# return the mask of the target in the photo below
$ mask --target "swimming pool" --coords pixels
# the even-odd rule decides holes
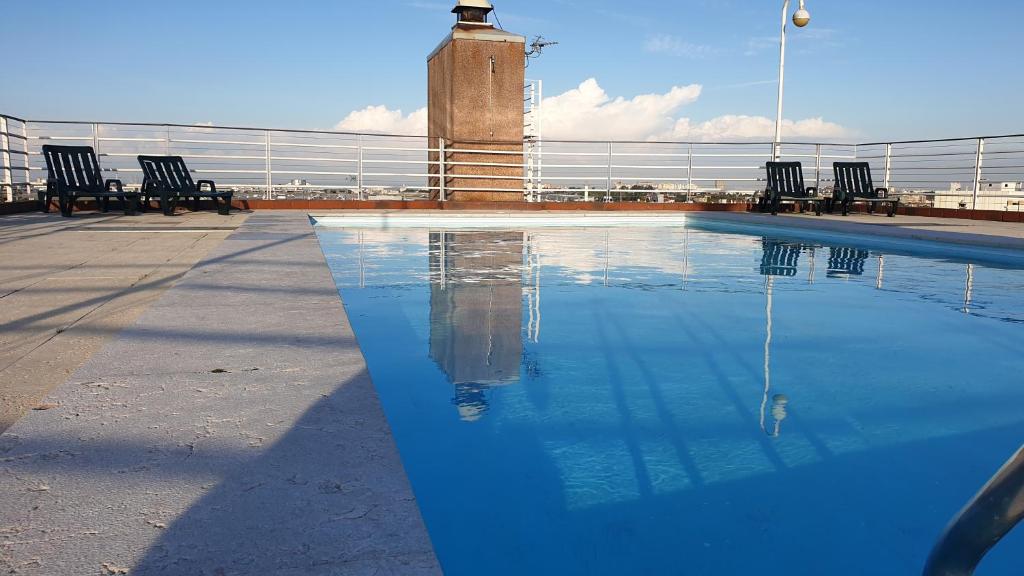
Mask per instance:
[[[1024,433],[1024,271],[996,259],[971,261],[933,247],[918,255],[911,244],[883,246],[778,231],[754,236],[723,225],[691,224],[655,227],[526,228],[515,229],[317,228],[320,240],[376,386],[445,574],[909,575],[918,573],[948,521],[1020,446]],[[1024,535],[1017,529],[986,559],[979,575],[1017,574]]]

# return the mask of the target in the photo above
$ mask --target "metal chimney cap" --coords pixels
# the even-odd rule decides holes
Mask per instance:
[[[452,11],[454,13],[458,13],[465,9],[469,8],[486,9],[488,12],[493,10],[493,5],[487,0],[458,0],[457,4]]]

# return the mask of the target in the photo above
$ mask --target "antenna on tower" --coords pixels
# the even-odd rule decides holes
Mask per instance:
[[[537,58],[542,55],[544,49],[548,47],[558,45],[560,42],[545,40],[543,36],[537,35],[530,45],[526,53],[527,59]]]

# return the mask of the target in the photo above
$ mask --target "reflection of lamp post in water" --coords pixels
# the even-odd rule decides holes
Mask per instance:
[[[786,408],[789,401],[788,397],[782,394],[775,395],[772,399],[772,408],[771,413],[774,420],[773,428],[769,432],[766,422],[766,415],[768,400],[771,391],[770,356],[770,351],[772,340],[772,329],[773,291],[774,277],[770,275],[766,278],[765,288],[766,298],[766,338],[764,348],[764,387],[760,410],[760,425],[763,432],[777,438],[780,434],[781,422],[787,417]]]
[[[764,386],[760,409],[760,428],[767,434],[773,437],[779,437],[782,422],[787,416],[786,408],[789,402],[788,397],[782,394],[773,395],[771,414],[774,422],[770,430],[766,421],[771,387],[770,355],[773,335],[773,293],[775,276],[796,277],[801,246],[764,239],[762,241],[763,254],[760,273],[765,276],[766,313],[766,336],[764,346]]]

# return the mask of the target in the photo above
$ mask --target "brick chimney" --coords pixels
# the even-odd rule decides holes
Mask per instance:
[[[452,12],[458,17],[450,33],[428,57],[428,134],[431,149],[438,149],[443,141],[446,150],[444,187],[448,199],[458,201],[523,201],[523,168],[471,165],[485,163],[522,165],[524,111],[525,37],[500,30],[487,20],[494,7],[486,0],[459,0]],[[439,174],[439,152],[430,152],[430,174]],[[432,187],[439,187],[441,179],[436,175],[430,179]],[[509,152],[504,154],[479,153],[485,151]],[[477,152],[450,152],[450,150],[472,150]]]

